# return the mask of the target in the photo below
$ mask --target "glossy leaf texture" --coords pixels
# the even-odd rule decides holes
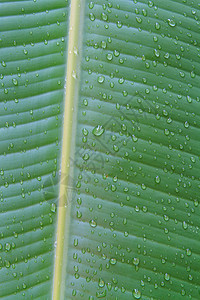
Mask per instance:
[[[0,299],[51,299],[51,292],[53,276],[54,250],[54,245],[56,222],[56,207],[59,160],[61,144],[62,118],[62,110],[65,78],[66,36],[68,23],[69,7],[68,1],[59,0],[53,1],[41,0],[37,1],[0,1],[0,8],[0,108]]]
[[[66,277],[62,288],[66,299],[200,299],[199,274],[200,263],[199,210],[200,173],[199,152],[200,141],[199,137],[200,111],[199,107],[200,77],[199,28],[200,7],[197,0],[157,0],[153,1],[111,0],[84,0],[82,48],[77,50],[80,60],[80,75],[74,76],[80,86],[75,123],[75,148],[71,156],[74,163],[71,181],[67,189],[67,196],[71,204],[70,216],[67,220],[69,235],[64,237],[68,243]],[[53,282],[55,238],[57,219],[60,154],[62,142],[61,133],[67,129],[62,127],[67,39],[69,7],[69,1],[59,0],[36,0],[32,1],[0,1],[0,63],[1,87],[0,112],[0,298],[7,300],[18,299],[50,299]]]
[[[200,117],[199,100],[200,84],[199,19],[200,14],[198,1],[148,1],[144,0],[138,1],[123,0],[109,1],[86,1],[85,16],[78,110],[75,157],[75,172],[73,189],[67,271],[67,277],[65,281],[66,299],[194,299],[200,299],[199,276],[200,262],[199,209],[200,175],[199,152]]]

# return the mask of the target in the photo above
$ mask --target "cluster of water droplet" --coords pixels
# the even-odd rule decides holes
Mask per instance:
[[[193,289],[191,282],[197,284],[198,276],[195,267],[196,255],[199,247],[191,242],[197,239],[199,224],[195,216],[199,208],[197,196],[199,192],[198,151],[194,143],[198,140],[199,75],[198,66],[200,56],[198,42],[199,11],[196,3],[190,8],[186,0],[173,3],[169,10],[168,2],[159,2],[148,1],[144,3],[135,1],[87,2],[88,20],[85,25],[83,67],[81,74],[80,108],[78,113],[77,144],[80,151],[76,157],[77,193],[76,214],[79,231],[73,230],[77,236],[74,240],[74,264],[79,267],[74,272],[75,279],[71,281],[73,297],[105,298],[112,299],[141,299],[147,297],[151,299],[186,296],[189,298],[198,297],[198,288]]]

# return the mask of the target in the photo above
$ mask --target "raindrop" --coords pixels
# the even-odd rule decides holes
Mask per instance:
[[[91,227],[95,228],[97,225],[97,224],[94,220],[90,220],[89,223]]]
[[[134,258],[133,260],[133,264],[136,266],[138,266],[140,261],[139,258]]]
[[[176,25],[175,21],[172,19],[168,19],[168,25],[171,27],[175,27]]]
[[[108,18],[107,14],[103,13],[101,15],[102,20],[107,21],[108,19]]]
[[[56,205],[57,204],[53,203],[51,205],[51,212],[55,213],[56,211]]]
[[[106,285],[105,284],[104,280],[100,278],[99,281],[98,285],[99,285],[100,288],[102,288]]]
[[[165,273],[164,278],[166,281],[169,281],[170,277],[171,276],[167,273]]]
[[[185,231],[188,227],[187,223],[184,221],[183,221],[182,226],[184,230],[185,228]]]
[[[134,135],[132,135],[132,140],[135,142],[137,142],[138,138]]]
[[[82,156],[83,160],[87,161],[90,157],[88,153],[86,153]]]
[[[4,67],[6,67],[6,63],[3,61],[2,60],[1,65]]]
[[[92,21],[96,20],[95,19],[95,15],[92,13],[89,14],[89,19]]]
[[[102,84],[104,82],[105,78],[104,76],[99,76],[98,79],[97,79],[100,84]]]
[[[187,128],[189,127],[189,124],[187,120],[184,124],[184,127]]]
[[[140,17],[136,17],[136,21],[139,23],[142,23],[142,19]]]
[[[102,125],[97,125],[92,131],[92,133],[96,136],[101,136],[103,134],[105,130]]]
[[[141,297],[141,293],[138,289],[134,289],[133,292],[132,292],[135,299],[140,299]]]
[[[155,181],[158,185],[159,184],[161,180],[159,176],[156,176]]]
[[[161,26],[160,25],[157,21],[155,25],[156,30],[159,30]]]
[[[8,252],[11,248],[11,247],[10,243],[6,243],[5,246],[5,248]]]
[[[192,252],[189,248],[187,249],[186,250],[186,254],[187,256],[191,256]]]
[[[111,61],[113,59],[113,55],[110,53],[108,53],[107,56],[106,56],[109,61]]]
[[[110,264],[115,265],[117,262],[118,261],[114,258],[111,258],[110,260]]]
[[[15,86],[19,85],[18,84],[18,80],[14,78],[13,77],[12,81]]]

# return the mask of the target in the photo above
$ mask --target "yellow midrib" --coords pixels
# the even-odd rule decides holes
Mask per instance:
[[[69,32],[68,45],[67,61],[66,84],[65,102],[64,109],[63,138],[62,143],[61,169],[60,188],[59,192],[58,215],[57,217],[58,219],[56,237],[56,242],[57,242],[54,266],[53,293],[52,292],[53,300],[61,300],[61,288],[63,265],[63,256],[65,229],[67,209],[70,208],[66,205],[70,202],[70,199],[67,199],[68,191],[67,191],[70,168],[70,158],[71,144],[72,128],[73,116],[76,81],[75,74],[77,67],[77,53],[79,38],[79,28],[80,20],[81,0],[71,0]],[[65,257],[67,257],[67,253],[65,253]]]

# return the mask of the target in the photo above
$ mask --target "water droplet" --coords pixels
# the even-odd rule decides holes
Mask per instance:
[[[155,181],[158,185],[159,184],[161,180],[159,176],[156,176]]]
[[[114,50],[114,56],[117,57],[121,54],[120,53],[118,50]]]
[[[134,258],[133,260],[133,264],[136,266],[138,266],[140,261],[139,258]]]
[[[102,20],[107,21],[108,19],[108,18],[107,14],[103,13],[101,15]]]
[[[5,188],[8,188],[9,184],[10,183],[6,182],[4,184]]]
[[[111,258],[110,260],[110,264],[115,265],[117,262],[118,261],[114,258]]]
[[[109,61],[111,61],[113,59],[113,55],[110,53],[108,53],[107,56],[106,56]]]
[[[113,149],[116,153],[117,152],[119,151],[119,147],[117,145],[113,145]]]
[[[100,288],[102,288],[106,285],[105,284],[104,280],[100,278],[99,281],[98,285],[99,285]]]
[[[95,220],[90,220],[89,223],[91,227],[95,228],[97,225],[97,224]]]
[[[91,10],[94,6],[94,3],[92,2],[89,3],[89,7]]]
[[[5,248],[8,252],[11,248],[11,247],[10,243],[7,242],[5,245]]]
[[[166,215],[163,216],[163,217],[165,221],[168,221],[169,219],[170,218]]]
[[[181,71],[182,72],[179,72],[180,77],[184,78],[185,77],[185,73]]]
[[[166,281],[169,281],[170,277],[171,276],[167,273],[165,273],[164,278]]]
[[[2,60],[1,65],[4,67],[6,67],[6,63],[3,61]]]
[[[156,57],[160,57],[160,52],[156,49],[155,48],[154,53]]]
[[[120,28],[122,27],[122,25],[121,21],[117,21],[117,27]]]
[[[142,19],[140,17],[136,17],[136,21],[139,23],[142,23]]]
[[[142,12],[143,16],[147,16],[147,12],[146,9],[143,9]]]
[[[89,14],[89,19],[92,21],[96,20],[95,19],[95,15],[92,13]]]
[[[138,289],[134,289],[132,293],[135,299],[140,299],[141,297],[141,293]]]
[[[193,277],[190,273],[188,277],[188,278],[190,281],[193,280]]]
[[[10,261],[6,260],[5,259],[5,264],[6,268],[9,268],[10,266]]]
[[[125,217],[123,220],[123,224],[126,225],[127,223],[127,219]]]
[[[192,102],[192,98],[188,95],[187,94],[186,98],[189,104],[190,103]]]
[[[187,256],[191,256],[192,252],[189,248],[187,249],[186,250],[186,254]]]
[[[102,298],[106,297],[106,293],[107,293],[105,289],[104,291],[100,292],[96,292],[96,297],[98,298]]]
[[[25,288],[26,290],[27,286],[24,282],[22,286],[24,290]]]
[[[86,153],[82,156],[83,160],[87,161],[90,157],[88,153]]]
[[[103,134],[105,130],[102,125],[97,125],[92,131],[92,133],[96,136],[101,136]]]
[[[187,128],[189,127],[189,122],[187,120],[184,124],[184,127]]]
[[[118,82],[120,83],[118,84],[123,84],[124,82],[124,78],[122,77],[123,78],[119,78]]]
[[[172,19],[168,19],[168,25],[171,27],[175,27],[176,25],[175,21]]]
[[[138,138],[134,135],[132,135],[132,140],[135,142],[139,141],[138,140]]]
[[[74,245],[75,247],[78,246],[78,239],[76,237],[74,240]]]
[[[57,204],[53,203],[51,205],[51,212],[55,213],[56,211],[56,205]]]
[[[105,78],[104,76],[99,76],[98,79],[97,79],[100,84],[102,84],[104,82]]]
[[[82,213],[79,211],[77,211],[77,218],[81,218],[82,217]]]
[[[154,5],[153,1],[148,1],[148,5],[151,9]]]
[[[185,231],[188,227],[188,225],[184,220],[182,224],[183,229],[185,229]]]
[[[156,30],[159,30],[161,26],[160,25],[157,21],[155,25]]]
[[[147,190],[145,189],[147,188],[145,184],[142,184],[141,187],[143,190]]]
[[[14,78],[13,77],[12,81],[15,86],[19,85],[18,84],[18,80]]]

